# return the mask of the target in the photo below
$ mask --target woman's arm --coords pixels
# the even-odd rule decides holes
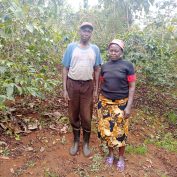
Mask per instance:
[[[135,91],[135,81],[133,82],[129,82],[129,89],[128,102],[126,107],[124,111],[124,118],[128,118],[130,116],[132,104],[133,103],[133,99]]]

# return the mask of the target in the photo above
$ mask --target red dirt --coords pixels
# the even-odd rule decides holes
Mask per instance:
[[[48,127],[52,124],[57,126],[61,129],[62,125],[55,124],[56,117],[64,116],[67,115],[67,108],[58,94],[57,98],[53,97],[44,102],[40,102],[40,100],[29,99],[25,101],[23,98],[16,99],[16,101],[10,106],[16,108],[15,112],[13,112],[8,116],[15,117],[20,121],[23,121],[23,118],[27,118],[37,120],[44,119],[48,123],[46,127],[41,130],[33,131],[25,136],[20,134],[20,140],[16,141],[14,137],[7,136],[0,128],[0,142],[5,142],[7,147],[10,152],[8,156],[9,159],[4,159],[4,157],[0,155],[0,177],[17,177],[15,176],[24,177],[177,177],[177,154],[158,147],[152,144],[146,145],[148,151],[143,155],[139,155],[132,153],[125,153],[126,163],[126,169],[124,173],[118,173],[115,166],[116,164],[111,168],[104,165],[105,149],[100,147],[100,142],[97,137],[96,130],[96,117],[93,120],[91,139],[90,145],[92,149],[92,155],[88,158],[84,157],[82,153],[82,138],[81,140],[79,153],[75,156],[70,156],[68,152],[72,142],[72,134],[69,130],[67,133],[61,133],[60,131],[51,129]],[[145,115],[139,111],[134,110],[130,126],[130,131],[128,140],[128,144],[135,146],[143,145],[145,140],[149,139],[152,136],[156,136],[162,123],[159,118],[154,118],[146,119]],[[94,159],[98,159],[95,163]],[[18,115],[22,115],[19,118]]]
[[[148,151],[145,155],[127,154],[125,155],[126,159],[126,169],[124,173],[118,173],[116,169],[115,164],[112,168],[104,166],[104,159],[103,159],[97,163],[93,163],[93,159],[94,155],[100,155],[100,157],[104,157],[104,154],[100,146],[100,142],[97,137],[96,133],[95,124],[93,120],[93,125],[90,144],[92,148],[92,156],[88,158],[84,157],[82,153],[82,141],[81,139],[80,149],[79,153],[75,156],[70,156],[68,152],[72,141],[72,136],[71,132],[67,132],[66,134],[62,134],[57,131],[46,128],[38,131],[34,131],[26,136],[21,136],[21,140],[19,141],[14,140],[14,138],[9,138],[9,136],[1,135],[1,141],[5,142],[9,145],[8,149],[9,149],[11,153],[8,159],[2,159],[2,156],[0,156],[0,177],[11,177],[15,176],[26,177],[87,177],[124,177],[122,176],[131,177],[162,177],[163,175],[167,177],[176,177],[177,171],[177,155],[172,152],[168,152],[151,144],[147,145]],[[130,128],[130,133],[128,143],[132,145],[142,145],[148,134],[153,133],[153,132],[142,120],[141,122],[132,124]],[[101,162],[102,166],[99,166],[99,162]],[[143,123],[144,127],[142,128]]]

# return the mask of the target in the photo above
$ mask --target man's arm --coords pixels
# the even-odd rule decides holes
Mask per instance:
[[[68,94],[66,85],[67,79],[68,74],[69,70],[67,67],[63,67],[63,95],[66,102],[68,102],[69,99],[70,101]]]

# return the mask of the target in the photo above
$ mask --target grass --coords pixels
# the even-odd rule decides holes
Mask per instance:
[[[159,170],[157,170],[157,175],[161,177],[169,177],[171,176],[167,175],[167,172]]]
[[[105,157],[109,152],[107,145],[104,143],[100,143],[99,147],[100,146],[102,150],[102,151],[104,154]]]
[[[85,168],[83,168],[78,165],[78,166],[75,170],[75,174],[79,175],[81,177],[89,177],[89,176]]]
[[[35,161],[31,160],[29,161],[28,161],[23,165],[15,170],[14,174],[15,176],[19,176],[23,174],[28,168],[33,167],[36,165]]]
[[[90,166],[90,171],[93,172],[97,172],[101,169],[102,161],[103,157],[99,154],[95,154],[92,160],[92,164]]]
[[[67,142],[66,137],[64,136],[62,136],[61,141],[60,139],[61,144],[65,145]]]
[[[36,163],[32,160],[31,160],[27,162],[26,165],[28,167],[34,167]]]
[[[57,123],[64,125],[67,124],[65,125],[69,125],[70,124],[69,119],[68,117],[63,116],[57,119]]]
[[[133,154],[145,155],[147,152],[147,147],[145,145],[137,146],[127,145],[126,148],[126,153]]]
[[[170,114],[169,112],[167,116],[169,123],[170,123],[174,125],[177,124],[177,114],[174,112],[170,112]]]
[[[48,170],[50,169],[48,169],[44,171],[44,177],[59,177],[57,173],[50,171]]]
[[[162,136],[157,136],[156,138],[146,139],[144,143],[147,144],[153,144],[159,147],[166,149],[168,151],[177,153],[177,141],[170,132],[169,133],[161,135]]]
[[[169,133],[165,134],[165,135],[162,139],[157,142],[153,143],[159,147],[161,147],[169,151],[177,153],[177,140],[173,138],[171,133]]]
[[[6,156],[6,157],[10,155],[11,152],[10,151],[8,148],[9,147],[3,147],[1,148],[0,146],[0,153],[2,156]]]

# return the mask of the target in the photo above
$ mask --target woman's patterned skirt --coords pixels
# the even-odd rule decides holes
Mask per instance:
[[[101,140],[106,141],[106,142],[109,147],[120,147],[125,146],[128,133],[128,119],[124,119],[123,117],[123,113],[125,108],[127,104],[128,98],[116,100],[112,100],[108,99],[102,95],[100,95],[98,105],[98,136]]]

